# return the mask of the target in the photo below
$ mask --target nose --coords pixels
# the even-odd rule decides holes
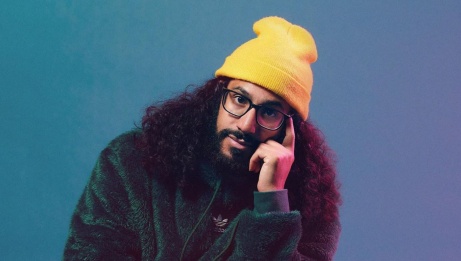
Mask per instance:
[[[255,134],[257,128],[256,113],[257,113],[255,108],[252,108],[245,114],[239,118],[237,126],[239,130],[240,130],[245,133]]]

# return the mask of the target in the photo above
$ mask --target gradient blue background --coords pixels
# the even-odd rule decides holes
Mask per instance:
[[[277,15],[308,28],[314,36],[318,45],[319,59],[313,67],[316,76],[310,117],[323,131],[338,157],[338,169],[344,203],[341,208],[342,232],[335,260],[460,260],[461,256],[461,71],[461,0],[386,1],[131,1],[21,1],[3,0],[0,5],[0,260],[59,260],[65,243],[70,217],[99,153],[112,138],[138,124],[145,106],[154,101],[167,98],[183,90],[189,84],[200,84],[209,78],[233,49],[253,36],[252,23],[263,16]]]

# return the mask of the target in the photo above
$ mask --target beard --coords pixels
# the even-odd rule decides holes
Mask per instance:
[[[216,171],[220,175],[226,180],[238,185],[247,184],[257,185],[256,184],[259,178],[259,175],[249,171],[249,162],[251,157],[259,146],[261,142],[253,136],[238,130],[228,129],[217,131],[216,126],[218,112],[218,108],[213,112],[213,116],[205,123],[206,129],[202,136],[204,141],[201,145],[203,154],[199,156],[203,161],[208,162]],[[242,140],[249,146],[243,150],[232,147],[229,148],[229,155],[227,155],[223,152],[222,143],[229,135],[233,135],[237,139]],[[281,143],[284,137],[284,132],[280,132],[280,134],[273,138]]]
[[[229,129],[223,129],[215,134],[215,139],[217,142],[215,149],[219,149],[219,151],[216,155],[219,161],[223,161],[223,163],[227,163],[228,167],[236,167],[240,168],[245,167],[248,169],[249,161],[251,157],[259,145],[261,143],[253,137],[244,133],[240,131]],[[222,149],[224,139],[228,137],[229,135],[233,135],[237,140],[243,140],[247,144],[248,148],[244,150],[239,149],[232,147],[229,148],[230,156],[224,154]]]
[[[214,127],[213,130],[209,131],[208,139],[205,146],[205,153],[214,169],[228,182],[240,184],[256,184],[259,176],[254,173],[249,171],[249,161],[251,157],[256,150],[260,143],[257,139],[238,130],[224,129],[218,132]],[[224,139],[230,135],[234,135],[237,139],[243,139],[248,145],[248,149],[242,150],[231,147],[230,150],[230,155],[223,154],[222,145]]]

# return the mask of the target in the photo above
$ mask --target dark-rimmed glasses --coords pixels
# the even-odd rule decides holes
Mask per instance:
[[[290,118],[294,115],[288,115],[280,111],[269,106],[253,104],[251,100],[247,97],[242,94],[232,90],[225,88],[223,88],[222,106],[226,111],[232,115],[237,117],[241,117],[253,108],[255,108],[256,112],[256,121],[262,128],[273,131],[278,130],[283,124],[286,118]]]

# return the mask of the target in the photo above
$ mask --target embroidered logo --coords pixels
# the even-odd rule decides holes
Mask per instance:
[[[214,231],[221,233],[223,233],[225,231],[226,227],[228,224],[228,219],[223,219],[220,213],[217,218],[213,217],[212,218],[215,225],[215,227]]]

